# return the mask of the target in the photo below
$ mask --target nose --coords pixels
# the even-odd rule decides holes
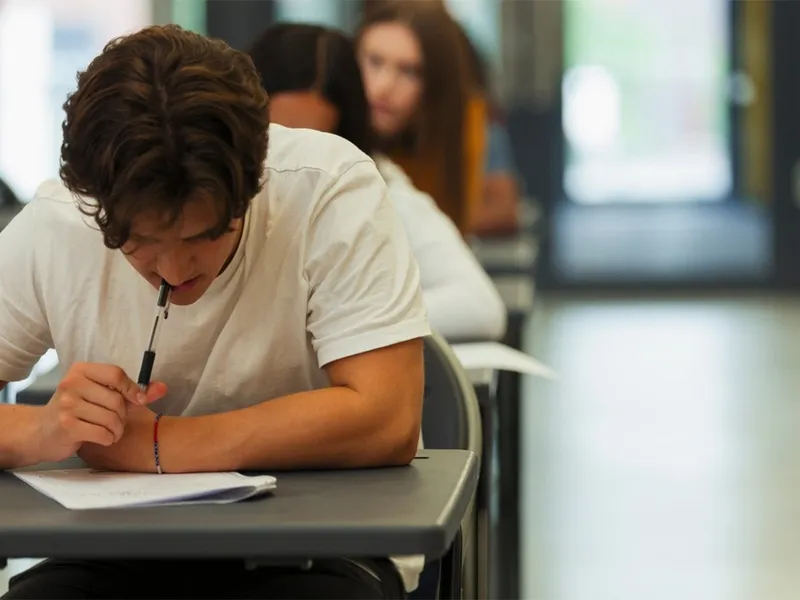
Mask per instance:
[[[178,247],[174,247],[169,249],[165,249],[159,256],[156,269],[158,275],[165,280],[172,286],[177,286],[185,282],[195,276],[192,272],[193,266],[193,258],[191,254],[184,249]]]
[[[375,100],[381,101],[391,97],[396,80],[396,75],[394,70],[386,66],[375,67],[372,77],[373,80],[372,85],[373,96]]]

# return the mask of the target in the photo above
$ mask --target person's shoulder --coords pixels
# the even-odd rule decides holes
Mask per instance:
[[[56,218],[74,219],[78,215],[83,214],[77,209],[75,196],[66,187],[60,179],[54,178],[45,181],[39,185],[31,201],[37,208],[37,212],[44,216],[52,216]]]
[[[348,196],[355,194],[360,196],[362,203],[368,203],[369,197],[374,202],[380,202],[381,194],[372,193],[379,187],[386,187],[372,159],[347,140],[335,135],[311,130],[287,128],[273,124],[270,128],[269,148],[265,166],[265,186],[255,201],[256,213],[267,215],[274,226],[301,227],[334,201],[338,204],[343,192]]]
[[[350,142],[337,135],[308,129],[294,129],[272,124],[269,130],[269,146],[266,165],[268,179],[295,179],[299,177],[317,177],[322,174],[330,178],[337,178],[356,164],[363,163],[374,165],[372,159]]]
[[[43,182],[37,189],[32,198],[3,232],[16,237],[18,245],[36,249],[31,255],[47,267],[42,271],[56,277],[66,266],[71,271],[77,263],[83,267],[93,263],[94,257],[99,256],[98,250],[104,248],[102,236],[96,224],[91,217],[84,214],[79,208],[75,197],[57,178]]]
[[[64,185],[61,180],[54,178],[43,182],[37,189],[30,203],[31,218],[38,224],[45,226],[58,226],[60,234],[72,229],[76,231],[83,231],[90,228],[85,227],[88,217],[79,210],[75,196]]]
[[[381,154],[375,156],[375,163],[387,186],[390,198],[401,213],[409,212],[413,213],[420,210],[442,214],[433,198],[428,194],[418,189],[400,166],[385,155]]]

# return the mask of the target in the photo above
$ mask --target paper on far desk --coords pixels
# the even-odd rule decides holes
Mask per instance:
[[[56,501],[66,508],[73,510],[187,504],[227,504],[253,497],[275,489],[277,480],[271,476],[248,477],[234,472],[229,473],[167,474],[126,473],[98,471],[87,468],[34,471],[15,471],[14,475],[38,491]]]
[[[557,379],[557,374],[551,369],[530,356],[503,344],[492,342],[481,342],[479,343],[471,343],[453,344],[452,348],[463,367],[467,370],[489,369],[510,371],[527,374],[531,374],[550,379]]]

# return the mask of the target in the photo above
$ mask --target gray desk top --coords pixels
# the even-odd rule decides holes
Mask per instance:
[[[528,313],[533,309],[535,297],[535,285],[532,277],[528,275],[506,275],[493,277],[495,285],[509,312],[524,313]]]
[[[478,460],[471,452],[459,450],[431,450],[422,452],[409,467],[347,471],[277,473],[278,486],[272,496],[230,505],[182,506],[117,510],[73,511],[64,508],[8,473],[0,473],[0,557],[119,558],[215,557],[270,558],[299,558],[336,556],[443,555],[454,538],[477,486]]]
[[[482,240],[474,240],[471,244],[474,253],[485,269],[491,273],[496,270],[516,270],[521,273],[531,273],[538,254],[539,248],[536,236],[530,233],[522,232],[505,238]]]

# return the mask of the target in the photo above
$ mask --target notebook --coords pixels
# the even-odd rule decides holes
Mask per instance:
[[[99,471],[87,468],[13,472],[16,477],[68,509],[74,510],[196,504],[229,504],[265,494],[276,488],[276,478],[271,476],[247,476],[234,472],[171,474],[128,473]]]

